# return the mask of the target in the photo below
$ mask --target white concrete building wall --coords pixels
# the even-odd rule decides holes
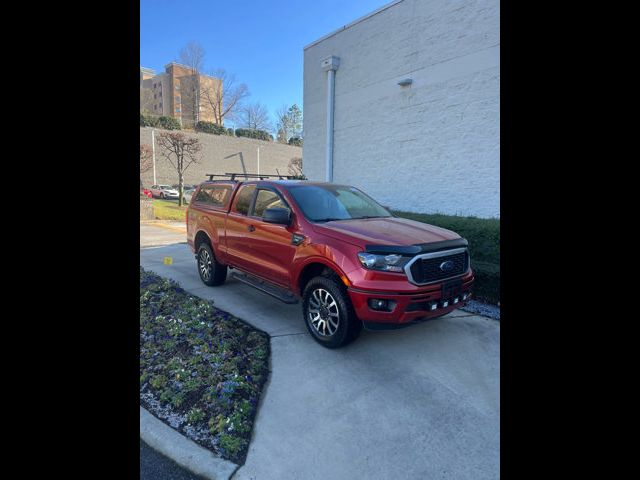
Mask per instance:
[[[320,66],[323,58],[333,54],[341,59],[335,76],[334,163],[333,182],[355,185],[391,208],[416,212],[470,215],[487,218],[500,216],[499,187],[499,78],[499,0],[400,0],[380,9],[375,13],[305,47],[304,54],[304,132],[303,167],[305,175],[312,180],[325,180],[326,111],[327,75]],[[414,80],[410,86],[399,86],[398,82],[406,77]]]

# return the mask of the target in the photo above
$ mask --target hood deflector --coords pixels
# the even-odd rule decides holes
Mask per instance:
[[[462,237],[457,239],[447,240],[422,244],[404,246],[382,245],[365,245],[366,252],[376,254],[390,254],[413,255],[450,249],[468,246],[468,241]]]

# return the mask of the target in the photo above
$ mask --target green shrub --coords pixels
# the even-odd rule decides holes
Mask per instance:
[[[154,375],[150,382],[151,386],[156,389],[160,389],[166,385],[168,380],[166,376],[162,375]]]
[[[188,412],[187,417],[187,421],[192,424],[199,422],[203,420],[205,415],[202,409],[194,407]]]
[[[158,119],[154,117],[145,115],[141,113],[140,116],[140,126],[147,127],[156,127],[158,124]]]
[[[235,133],[233,128],[227,128],[226,133],[227,135],[231,136],[235,136]]]
[[[172,117],[162,116],[158,118],[158,127],[163,129],[170,130],[180,130],[181,126],[178,120]]]
[[[218,135],[227,134],[227,130],[221,125],[212,122],[198,121],[195,126],[195,130],[200,132]]]
[[[274,137],[267,132],[262,130],[246,129],[235,129],[235,135],[239,137],[246,137],[251,138],[268,141],[272,141]]]
[[[226,434],[220,434],[220,445],[229,455],[234,456],[245,447],[246,442],[241,438],[234,436]]]
[[[453,231],[468,240],[471,259],[471,265],[474,270],[476,277],[473,289],[475,297],[480,300],[495,304],[500,303],[500,220],[437,214],[422,214],[400,211],[392,211],[395,215],[433,225]]]
[[[500,266],[495,264],[478,261],[474,261],[472,256],[471,263],[475,273],[474,294],[477,299],[483,300],[489,303],[496,304],[500,303]]]
[[[297,137],[291,137],[288,142],[289,145],[297,146],[302,147],[303,145],[303,141],[301,138]]]

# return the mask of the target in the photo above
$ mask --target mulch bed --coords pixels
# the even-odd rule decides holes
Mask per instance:
[[[269,374],[269,336],[231,315],[214,307],[212,302],[190,295],[175,282],[146,271],[140,267],[140,400],[142,405],[160,419],[192,440],[226,459],[242,465],[245,460],[260,396]]]

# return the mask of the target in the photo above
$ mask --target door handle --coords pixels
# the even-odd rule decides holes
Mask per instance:
[[[248,231],[251,232],[255,231],[255,227],[252,225],[248,225],[247,228]]]

